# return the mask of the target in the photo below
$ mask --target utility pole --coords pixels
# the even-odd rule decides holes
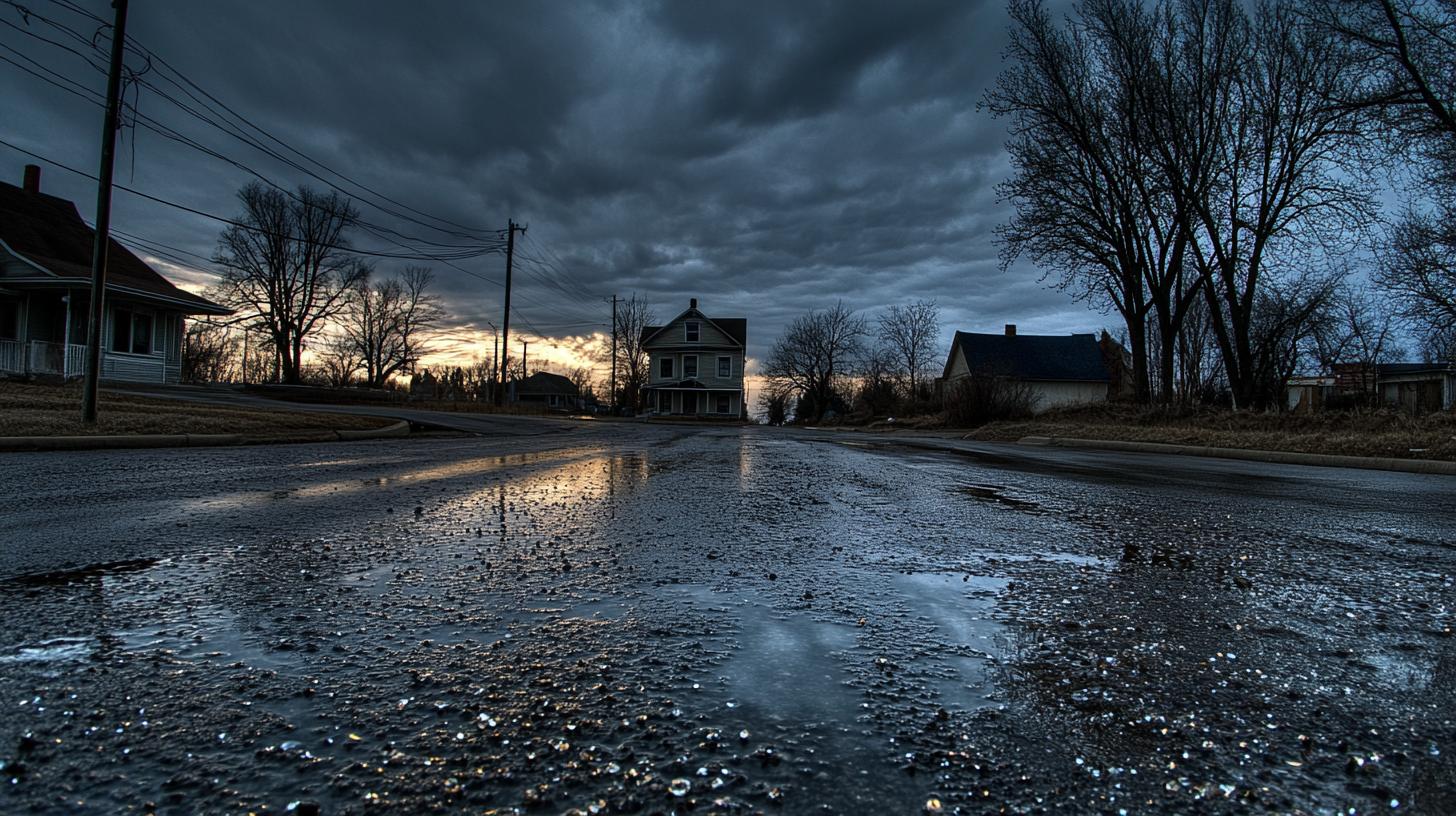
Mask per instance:
[[[518,231],[524,234],[527,228],[515,225],[513,220],[508,220],[508,231],[506,262],[506,272],[504,298],[504,309],[501,346],[508,357],[508,351],[513,259],[514,235]],[[497,395],[496,402],[497,406],[503,405],[504,395],[504,363],[501,372],[502,379],[501,388]]]
[[[487,325],[492,329],[493,339],[493,351],[491,375],[491,402],[495,402],[496,381],[498,380],[499,366],[499,335],[495,326],[487,321]]]
[[[614,415],[619,407],[617,383],[617,344],[618,328],[617,311],[618,297],[614,294],[612,298],[612,339],[611,362],[611,403]]]
[[[524,379],[528,376],[527,359],[527,351],[529,343],[523,340],[522,343],[523,349],[521,367],[521,378]]]
[[[119,125],[119,105],[121,74],[125,49],[125,29],[128,0],[113,0],[115,19],[113,28],[102,141],[92,265],[92,284],[85,375],[82,396],[82,422],[93,426],[97,420],[97,393],[100,372],[105,283],[109,245],[109,228],[116,131]],[[133,328],[129,324],[125,329],[129,340]],[[118,325],[113,331],[122,331]]]

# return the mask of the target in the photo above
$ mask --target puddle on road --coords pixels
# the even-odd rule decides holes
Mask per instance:
[[[724,706],[750,712],[774,722],[800,722],[817,723],[852,720],[858,711],[858,694],[850,687],[840,659],[844,653],[855,648],[854,631],[846,625],[814,620],[802,613],[776,611],[751,595],[716,593],[701,585],[682,585],[673,588],[686,593],[698,610],[729,615],[739,624],[731,657],[715,670],[720,685],[729,697]]]
[[[723,661],[709,671],[714,677],[699,690],[708,696],[707,722],[729,742],[768,746],[757,753],[777,763],[776,751],[795,769],[795,801],[815,803],[827,812],[914,812],[925,799],[925,785],[898,770],[894,742],[867,721],[864,695],[855,685],[848,664],[870,659],[858,645],[855,629],[847,624],[818,619],[806,612],[777,610],[755,592],[715,592],[703,585],[676,585],[670,588],[685,597],[698,613],[729,617],[737,626],[724,644],[731,649]]]
[[[1013,494],[1009,494],[1006,487],[997,485],[973,484],[967,484],[955,488],[955,492],[986,502],[998,504],[1027,513],[1036,514],[1042,514],[1050,512],[1036,501],[1021,498]]]
[[[1004,654],[1005,626],[994,617],[997,598],[1007,585],[1007,579],[977,575],[936,573],[895,575],[895,583],[914,615],[934,626],[945,649],[941,657],[951,673],[941,675],[937,687],[944,705],[965,710],[975,710],[996,704],[995,688],[990,672]]]
[[[81,661],[90,658],[97,649],[99,641],[95,638],[83,637],[63,637],[46,640],[30,645],[23,645],[11,652],[0,656],[0,664],[40,663],[63,663]]]

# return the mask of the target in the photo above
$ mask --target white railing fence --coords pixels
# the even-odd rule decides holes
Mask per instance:
[[[25,341],[0,339],[0,371],[23,374],[61,374],[70,377],[85,375],[86,346],[79,344],[69,344],[41,341]]]

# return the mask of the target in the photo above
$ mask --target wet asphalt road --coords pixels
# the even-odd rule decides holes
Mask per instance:
[[[603,423],[501,423],[494,436],[245,448],[0,455],[0,813],[735,812],[1456,812],[1456,548],[1456,478],[798,431]]]

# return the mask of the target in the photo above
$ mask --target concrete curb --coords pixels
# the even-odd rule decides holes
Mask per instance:
[[[184,447],[201,447],[306,442],[351,441],[402,437],[410,434],[410,422],[401,420],[388,426],[376,429],[308,431],[285,434],[254,436],[242,434],[177,434],[14,437],[0,437],[0,451],[42,451]]]
[[[1425,474],[1456,475],[1456,462],[1429,460],[1300,453],[1296,452],[1252,450],[1159,443],[1038,436],[1028,436],[1019,440],[1018,444],[1033,446],[1052,446],[1111,450],[1115,451],[1196,456],[1296,465],[1384,470]]]

